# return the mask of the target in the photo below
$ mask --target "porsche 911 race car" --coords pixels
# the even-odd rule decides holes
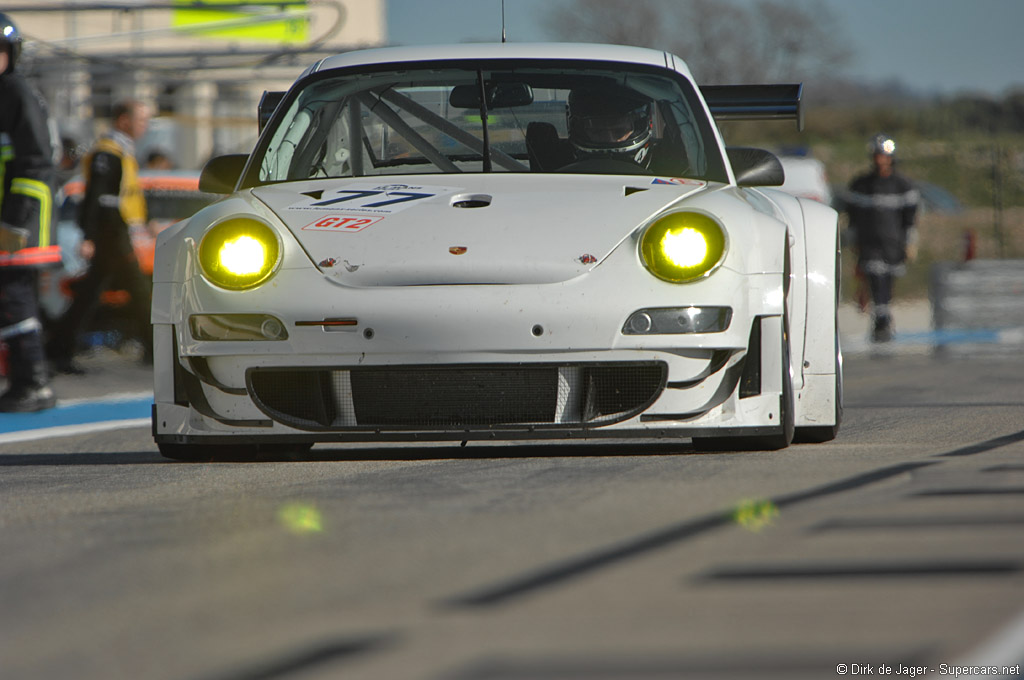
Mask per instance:
[[[261,135],[252,154],[215,157],[202,172],[201,189],[231,195],[159,234],[154,269],[155,397],[152,431],[163,455],[177,459],[302,452],[317,442],[447,441],[636,438],[692,439],[699,449],[780,449],[797,440],[825,441],[836,437],[842,414],[842,365],[836,325],[838,231],[832,208],[769,188],[784,182],[781,163],[768,151],[725,147],[715,118],[801,118],[799,85],[697,87],[681,59],[661,51],[617,46],[500,44],[375,49],[332,56],[309,67],[286,93],[266,93],[260,109]]]

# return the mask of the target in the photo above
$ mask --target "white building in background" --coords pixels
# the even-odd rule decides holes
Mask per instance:
[[[195,0],[15,0],[3,9],[17,24],[26,39],[22,67],[44,94],[63,134],[85,147],[109,124],[110,107],[116,101],[130,96],[151,103],[158,114],[138,149],[140,156],[157,147],[167,151],[180,168],[199,169],[212,154],[249,151],[257,138],[256,106],[263,91],[286,89],[307,66],[322,56],[386,43],[385,0],[205,0],[210,10],[194,9]]]

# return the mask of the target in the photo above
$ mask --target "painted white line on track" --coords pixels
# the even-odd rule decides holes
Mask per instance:
[[[153,391],[137,391],[135,392],[119,392],[108,394],[101,398],[89,397],[90,398],[67,399],[58,398],[57,408],[72,406],[88,403],[91,404],[115,404],[153,398]]]
[[[999,667],[999,669],[1016,667],[1016,672],[991,674],[976,673],[971,670],[966,674],[957,676],[962,680],[975,680],[997,678],[1020,678],[1024,667],[1024,612],[1022,612],[1007,625],[980,646],[968,654],[955,665],[962,667],[975,669]]]
[[[126,392],[106,395],[99,399],[94,398],[59,400],[54,408],[28,413],[0,413],[0,443],[34,441],[54,437],[63,437],[148,424],[151,419],[153,392]]]
[[[39,440],[51,438],[72,436],[91,433],[133,427],[149,427],[151,423],[151,418],[139,418],[135,419],[117,420],[36,429],[0,434],[0,444],[14,443]]]

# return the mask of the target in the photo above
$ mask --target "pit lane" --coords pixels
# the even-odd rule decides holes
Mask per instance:
[[[1024,654],[1024,548],[1019,539],[1024,522],[1024,367],[1015,355],[955,356],[900,352],[848,355],[846,419],[838,441],[771,453],[695,454],[688,443],[515,446],[315,447],[308,462],[187,465],[162,460],[145,425],[0,444],[0,542],[4,547],[0,650],[6,673],[15,678],[422,678],[448,680],[499,678],[828,678],[840,663],[877,666],[1012,665]],[[70,399],[108,379],[127,392],[146,372],[131,365],[116,373],[63,381]]]

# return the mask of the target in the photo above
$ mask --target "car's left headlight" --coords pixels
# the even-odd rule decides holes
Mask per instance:
[[[653,222],[645,229],[639,244],[641,260],[645,266],[654,276],[671,283],[684,283],[701,279],[715,270],[724,259],[727,247],[726,231],[718,221],[706,214],[692,211],[680,211],[666,214]]]
[[[235,217],[214,225],[203,237],[199,247],[199,262],[205,277],[217,286],[231,290],[242,290],[252,288],[264,282],[274,273],[281,259],[281,244],[277,232],[266,223],[251,217]]]

